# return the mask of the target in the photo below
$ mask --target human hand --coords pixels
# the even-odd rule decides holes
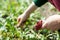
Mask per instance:
[[[45,29],[43,28],[48,29],[52,31],[59,30],[60,28],[60,15],[52,15],[54,16],[49,16],[46,20],[42,20],[38,21],[36,25],[34,27],[35,30],[43,29]]]
[[[60,29],[60,15],[55,15],[48,17],[45,21],[42,26],[42,28],[45,28],[53,31],[58,30]]]
[[[27,18],[24,14],[23,14],[21,15],[17,18],[18,23],[16,27],[18,27],[22,25],[22,23],[23,25]]]

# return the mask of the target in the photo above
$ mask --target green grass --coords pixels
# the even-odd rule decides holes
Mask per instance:
[[[23,13],[27,8],[30,3],[27,2],[27,0],[12,0],[14,1],[10,0],[0,0],[0,40],[60,40],[59,36],[59,32],[58,31],[54,32],[52,32],[48,30],[45,30],[47,29],[37,31],[37,32],[32,29],[36,22],[39,20],[45,18],[40,14],[38,13],[41,13],[36,11],[32,13],[26,22],[23,27],[25,28],[23,29],[19,28],[15,28],[15,26],[17,23],[17,17]]]

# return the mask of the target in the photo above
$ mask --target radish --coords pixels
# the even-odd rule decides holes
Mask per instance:
[[[60,15],[51,15],[53,16],[49,16],[44,22],[42,20],[38,21],[34,28],[37,30],[41,29],[45,29],[44,28],[52,31],[59,30],[60,28]]]
[[[42,28],[42,20],[39,20],[35,26],[34,27],[35,30],[38,30]]]

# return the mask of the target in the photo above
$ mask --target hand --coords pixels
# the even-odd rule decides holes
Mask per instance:
[[[26,20],[30,15],[30,14],[38,8],[33,2],[24,12],[23,14],[19,16],[17,20],[18,20],[18,24],[17,27],[19,27],[25,20],[26,22]]]
[[[60,15],[55,15],[48,17],[43,24],[42,27],[45,28],[49,29],[53,31],[58,30],[60,29]]]
[[[25,22],[27,18],[25,18],[27,17],[23,14],[19,16],[17,20],[18,22],[17,27],[18,27],[23,24],[24,20]]]

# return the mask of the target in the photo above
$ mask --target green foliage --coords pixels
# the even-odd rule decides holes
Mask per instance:
[[[30,15],[30,17],[26,22],[23,27],[24,27],[24,29],[18,28],[15,27],[15,26],[17,23],[17,17],[23,13],[26,9],[30,3],[27,2],[27,0],[0,0],[0,40],[59,40],[59,33],[58,32],[54,32],[54,33],[50,31],[43,29],[45,30],[40,30],[36,32],[32,29],[35,23],[42,18],[44,18],[39,14],[40,13],[36,11]]]

